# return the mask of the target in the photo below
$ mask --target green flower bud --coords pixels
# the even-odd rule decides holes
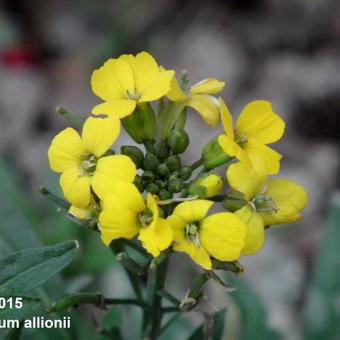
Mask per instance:
[[[189,137],[185,130],[183,129],[176,129],[171,132],[169,137],[168,140],[168,144],[174,154],[180,154],[184,152],[187,148],[189,144]]]
[[[125,117],[121,120],[125,130],[130,136],[133,140],[139,144],[154,140],[156,131],[156,120],[154,111],[149,103],[139,103],[136,107],[133,113]]]
[[[128,146],[122,146],[121,149],[121,154],[123,154],[129,157],[135,164],[137,168],[141,168],[141,167],[143,163],[144,157],[143,153],[138,147],[134,146],[126,145]]]
[[[145,155],[144,161],[143,163],[143,167],[145,170],[149,170],[151,171],[156,169],[159,163],[159,162],[158,158],[152,153],[148,152]]]
[[[242,193],[234,191],[228,193],[226,198],[223,202],[223,207],[228,210],[232,212],[234,212],[240,209],[246,205],[247,203],[248,202],[244,199],[244,195]]]
[[[154,152],[156,156],[162,159],[163,159],[169,156],[170,154],[168,146],[166,142],[167,141],[161,141],[157,143],[156,143],[154,147]]]
[[[215,137],[205,145],[202,151],[202,158],[204,166],[207,169],[212,169],[220,166],[229,162],[232,158],[227,154],[226,154],[220,146],[218,142],[218,137]]]
[[[181,179],[186,180],[187,180],[191,177],[192,173],[192,171],[191,167],[187,166],[183,166],[180,170],[179,174]]]
[[[170,170],[166,163],[163,163],[159,164],[157,168],[157,172],[162,176],[165,176],[169,174],[170,172]]]
[[[180,156],[174,155],[169,157],[168,157],[166,161],[166,165],[167,165],[169,169],[174,171],[176,170],[180,170],[181,166],[181,161],[179,157]]]
[[[173,193],[176,193],[181,192],[184,187],[184,182],[180,179],[171,179],[168,184],[168,190]]]
[[[141,177],[137,175],[135,178],[134,183],[138,190],[142,193],[144,190],[144,185],[143,181]]]
[[[148,184],[146,188],[147,192],[151,193],[152,194],[158,194],[160,189],[158,185],[154,183],[149,183],[151,184]]]
[[[159,195],[158,195],[161,200],[165,200],[173,198],[173,194],[167,190],[163,189],[161,189],[159,193]]]
[[[206,174],[199,178],[190,185],[189,190],[190,194],[202,198],[207,198],[212,197],[219,194],[221,191],[223,187],[223,181],[221,177],[215,174]]]
[[[143,181],[147,182],[151,182],[153,181],[155,176],[154,176],[153,172],[149,171],[144,171],[144,172],[141,177],[142,177]]]

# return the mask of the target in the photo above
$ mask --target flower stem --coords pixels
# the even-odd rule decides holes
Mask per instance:
[[[198,168],[203,165],[203,159],[200,159],[198,160],[191,165],[190,167],[192,170],[193,171],[197,169]]]
[[[77,128],[81,130],[83,125],[83,121],[79,117],[72,113],[66,110],[62,107],[61,106],[57,106],[55,110],[56,110],[57,113],[64,117],[68,120]]]

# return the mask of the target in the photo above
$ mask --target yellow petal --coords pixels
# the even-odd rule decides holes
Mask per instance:
[[[234,140],[234,139],[233,118],[228,108],[222,98],[220,96],[219,100],[221,111],[221,118],[223,127],[228,137]]]
[[[253,101],[246,106],[241,113],[237,122],[236,128],[239,134],[247,137],[256,139],[264,144],[268,144],[273,143],[279,140],[283,135],[285,127],[285,123],[278,115],[273,112],[271,103],[267,101]]]
[[[152,194],[148,193],[147,196],[147,201],[146,206],[150,209],[153,214],[153,218],[156,219],[158,219],[159,214],[159,210],[156,199],[154,198]]]
[[[96,118],[90,117],[84,122],[82,133],[82,137],[83,143],[88,152],[97,156],[98,157],[102,156],[106,151],[108,151],[119,135],[120,131],[120,122],[118,118],[110,116],[112,117],[100,118]]]
[[[78,167],[74,167],[63,172],[60,178],[60,184],[64,194],[65,198],[74,205],[80,208],[86,209],[89,205],[91,200],[91,177],[82,175]]]
[[[190,90],[190,94],[216,94],[223,90],[225,83],[213,78],[207,78],[191,86]]]
[[[256,194],[260,194],[262,192],[268,176],[267,168],[264,162],[260,159],[254,158],[253,166],[249,166],[243,162],[235,163],[230,166],[227,171],[227,177],[229,185],[235,190],[240,192],[244,194],[246,200],[251,200]]]
[[[199,94],[194,94],[190,99],[187,105],[191,107],[195,110],[200,114],[202,118],[209,126],[214,127],[218,126],[219,119],[220,105],[217,99],[211,95]]]
[[[97,115],[101,115],[114,116],[119,118],[123,118],[131,114],[134,110],[136,106],[136,101],[132,100],[124,99],[120,99],[122,100],[118,100],[107,102],[105,102],[95,106],[92,110],[92,114]]]
[[[136,175],[136,167],[132,160],[128,156],[122,155],[113,155],[111,156],[103,157],[98,160],[95,172],[92,178],[92,185],[93,189],[100,199],[104,199],[107,194],[115,190],[116,183],[122,181],[133,182]]]
[[[79,219],[80,220],[91,220],[92,218],[91,209],[87,208],[85,209],[79,208],[73,205],[69,208],[69,209],[68,213],[73,216]]]
[[[242,255],[251,255],[257,252],[262,249],[264,243],[265,237],[265,233],[264,224],[262,219],[260,215],[256,212],[249,206],[246,206],[234,213],[247,225],[247,233],[244,247],[242,250]]]
[[[261,212],[260,214],[264,221],[264,225],[271,225],[278,224],[295,222],[301,218],[301,211],[304,209],[308,202],[308,196],[304,188],[298,184],[293,181],[289,180],[279,179],[273,179],[268,184],[268,188],[267,193],[274,201],[278,210],[277,212]]]
[[[123,195],[119,196],[112,194],[106,196],[103,203],[103,210],[99,217],[99,225],[103,242],[108,246],[112,240],[120,238],[126,238],[130,239],[137,235],[139,231],[139,226],[137,222],[137,215],[136,211],[129,209],[135,200],[135,203],[140,204],[139,199],[136,200],[132,197],[130,187],[127,192],[128,196]]]
[[[188,201],[181,203],[177,206],[173,212],[174,215],[178,215],[183,218],[186,222],[192,222],[199,221],[203,220],[208,212],[208,210],[213,206],[214,202],[207,200],[194,200],[192,201]]]
[[[188,98],[187,96],[181,88],[175,76],[172,78],[171,85],[171,89],[167,94],[167,96],[171,101],[176,102],[182,102],[187,100]]]
[[[154,223],[147,227],[141,228],[138,238],[142,243],[144,248],[156,258],[161,252],[169,247],[173,240],[173,235],[170,223],[162,218],[157,218]]]
[[[68,169],[78,166],[81,162],[82,155],[85,154],[86,151],[79,135],[75,130],[71,128],[67,128],[54,137],[48,151],[48,157],[50,166],[52,170],[58,172],[62,172]]]
[[[236,158],[240,161],[244,163],[248,166],[251,166],[250,158],[248,156],[238,144],[231,138],[225,134],[223,134],[218,137],[218,142],[221,147],[225,153],[231,157],[235,157]]]
[[[253,138],[249,138],[247,143],[241,147],[250,159],[254,156],[261,158],[266,164],[269,175],[273,175],[278,173],[280,169],[280,161],[282,157],[279,153],[269,147],[265,145]]]
[[[130,65],[126,61],[117,59],[110,59],[105,62],[103,66],[93,72],[91,79],[91,86],[94,93],[99,97],[105,101],[112,101],[116,99],[128,99],[128,92],[132,93],[135,87],[132,70]]]
[[[141,92],[139,92],[141,95],[141,99],[140,97],[139,102],[147,102],[156,100],[164,96],[170,91],[171,87],[171,81],[174,76],[174,71],[163,71],[165,72],[160,72],[155,78],[148,83],[147,84]]]
[[[227,213],[219,213],[211,215],[204,219],[199,230],[199,235],[201,244],[208,252],[211,256],[221,261],[232,261],[237,260],[240,256],[241,251],[244,246],[244,243],[246,235],[246,226],[235,214],[225,212]]]

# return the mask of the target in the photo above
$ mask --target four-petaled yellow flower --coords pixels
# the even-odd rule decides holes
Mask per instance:
[[[206,200],[195,200],[181,203],[175,209],[172,215],[167,218],[172,227],[174,235],[174,242],[173,249],[176,251],[185,252],[197,263],[206,269],[212,269],[211,257],[215,258],[221,261],[233,261],[238,259],[243,248],[246,235],[246,226],[235,214],[223,212],[211,215],[207,217],[208,210],[212,207],[213,202]]]
[[[209,126],[216,127],[219,121],[220,105],[216,97],[211,95],[216,94],[223,90],[225,83],[213,78],[209,78],[202,81],[190,87],[188,95],[183,91],[178,83],[177,79],[174,77],[172,81],[172,86],[171,91],[166,95],[170,100],[174,102],[184,102],[188,106],[194,109],[200,114],[202,118]]]
[[[137,103],[150,102],[158,99],[165,95],[171,89],[171,81],[175,73],[171,70],[165,70],[159,66],[153,57],[144,51],[135,56],[131,55],[123,55],[116,59],[110,59],[105,62],[103,66],[93,72],[91,80],[92,91],[105,102],[94,107],[91,113],[96,114],[115,115],[121,118],[131,114],[136,107]]]
[[[130,158],[124,155],[105,155],[117,138],[120,130],[120,124],[118,118],[114,117],[100,118],[89,117],[84,123],[81,136],[73,128],[67,128],[55,136],[48,151],[49,162],[51,169],[58,173],[62,173],[60,179],[60,184],[66,199],[79,208],[86,209],[90,206],[91,200],[91,188],[100,199],[105,195],[108,187],[112,187],[113,184],[120,180],[132,182],[136,175],[136,167]]]
[[[225,134],[219,136],[218,141],[222,149],[231,157],[235,157],[242,162],[246,162],[250,165],[250,157],[255,156],[262,158],[266,164],[270,175],[279,173],[281,155],[266,145],[278,141],[283,135],[285,127],[285,123],[278,115],[273,112],[271,102],[263,101],[254,101],[245,106],[238,119],[234,131],[232,116],[223,100],[219,98],[221,109],[221,116],[222,122],[225,132]]]
[[[111,241],[120,238],[125,238],[130,239],[138,235],[138,239],[142,242],[144,248],[156,258],[162,251],[168,248],[173,240],[173,235],[171,227],[168,221],[160,217],[157,203],[154,197],[149,193],[145,203],[142,196],[133,184],[125,182],[121,182],[115,186],[115,191],[110,194],[106,195],[103,201],[103,210],[99,217],[99,225],[101,232],[101,236],[104,244],[109,245]]]
[[[231,188],[243,194],[248,204],[235,213],[247,224],[248,228],[245,246],[241,253],[245,255],[250,255],[259,251],[263,247],[265,236],[265,227],[271,225],[295,222],[301,218],[301,212],[305,207],[308,201],[308,197],[306,192],[303,187],[292,181],[283,179],[272,179],[268,181],[268,171],[264,162],[259,158],[253,158],[251,167],[241,162],[231,165],[227,171],[227,178]]]

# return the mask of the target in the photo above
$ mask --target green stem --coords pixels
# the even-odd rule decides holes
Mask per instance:
[[[178,307],[180,304],[180,300],[179,300],[171,294],[165,290],[163,289],[159,290],[156,294],[164,298],[170,302],[175,306]]]
[[[203,159],[200,159],[198,160],[191,165],[190,167],[192,170],[193,171],[202,166],[203,164]]]
[[[119,262],[127,269],[138,276],[143,276],[145,275],[145,271],[143,267],[138,264],[137,262],[130,258],[126,252],[121,252],[116,255],[116,256],[117,261]]]
[[[177,313],[171,317],[164,325],[160,330],[159,334],[163,334],[177,319],[181,316],[181,313]]]
[[[229,262],[224,262],[214,259],[212,259],[213,269],[220,270],[229,271],[234,273],[237,275],[239,275],[244,272],[244,270],[243,266],[238,263],[237,261]]]
[[[43,186],[42,185],[39,189],[39,192],[52,202],[58,206],[60,208],[65,211],[68,211],[70,207],[70,205],[68,202],[54,194],[46,188]]]
[[[63,107],[57,106],[56,108],[56,112],[67,119],[68,120],[77,128],[81,130],[83,125],[83,121],[77,116],[70,112],[64,109]]]
[[[163,307],[162,309],[162,313],[167,313],[178,312],[181,310],[177,307]]]
[[[138,280],[137,276],[131,272],[131,271],[124,267],[123,267],[130,281],[133,290],[138,301],[143,301],[143,298],[140,286]],[[121,240],[116,240],[112,242],[111,241],[110,247],[113,252],[116,256],[120,253],[124,251],[124,250],[123,246],[118,242]]]
[[[166,276],[167,266],[166,253],[162,253],[161,255],[153,259],[149,267],[149,272],[147,286],[148,293],[147,300],[147,306],[144,310],[143,321],[143,339],[154,340],[158,338],[159,332],[160,327],[163,314],[162,312],[161,303],[162,297],[156,293],[163,288]]]
[[[144,306],[141,302],[134,299],[125,299],[121,298],[117,299],[113,298],[104,298],[101,294],[85,293],[80,293],[76,294],[73,294],[65,297],[60,300],[52,305],[52,306],[48,311],[49,313],[60,312],[72,307],[78,306],[82,304],[92,304],[103,307],[107,305],[115,305],[124,304],[129,305]]]

